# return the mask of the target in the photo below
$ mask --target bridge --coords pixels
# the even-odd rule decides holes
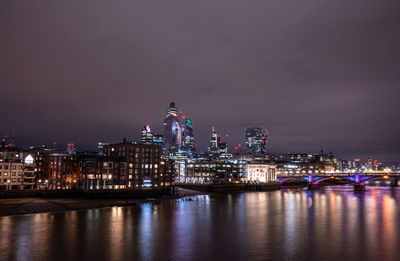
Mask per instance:
[[[282,185],[284,182],[298,180],[300,179],[308,182],[308,189],[318,189],[325,181],[332,180],[345,180],[349,182],[354,184],[354,191],[365,191],[365,182],[369,181],[378,180],[390,180],[391,187],[397,187],[400,179],[400,172],[392,171],[359,172],[355,171],[354,173],[346,172],[342,172],[333,171],[329,172],[321,172],[315,173],[309,172],[310,173],[299,172],[291,174],[285,173],[278,173],[277,179]]]

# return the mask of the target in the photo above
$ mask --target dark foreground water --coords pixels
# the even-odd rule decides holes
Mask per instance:
[[[81,211],[74,211],[52,214],[37,214],[7,217],[0,217],[0,260],[344,260],[400,260],[400,188],[393,189],[386,187],[369,187],[367,192],[358,194],[353,192],[351,187],[327,187],[320,191],[294,190],[285,190],[269,192],[253,192],[241,194],[193,197],[193,201],[176,201],[154,205],[148,204],[136,207],[119,207]]]

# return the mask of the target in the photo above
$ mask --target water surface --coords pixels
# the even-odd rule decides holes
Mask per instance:
[[[135,207],[119,207],[69,212],[0,217],[0,260],[216,260],[400,260],[400,212],[400,188],[392,189],[388,187],[368,187],[368,191],[363,193],[354,193],[351,186],[335,186],[318,191],[296,190],[285,190],[269,192],[251,192],[240,194],[201,196],[193,197],[193,201],[175,201],[158,204],[146,204]]]

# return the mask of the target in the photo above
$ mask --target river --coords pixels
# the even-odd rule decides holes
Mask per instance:
[[[267,192],[251,192],[239,194],[194,196],[191,201],[177,200],[154,204],[147,203],[139,206],[129,207],[118,207],[88,210],[0,217],[0,260],[344,260],[400,260],[400,188],[380,187],[368,187],[366,192],[354,193],[351,186],[331,186],[315,191],[300,189],[291,189]]]

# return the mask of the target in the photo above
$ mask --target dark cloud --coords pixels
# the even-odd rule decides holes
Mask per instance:
[[[117,141],[124,136],[138,140],[140,128],[146,123],[153,125],[156,131],[161,132],[163,118],[169,101],[175,100],[179,108],[192,118],[200,147],[206,148],[211,125],[222,133],[230,133],[230,144],[243,143],[245,127],[255,125],[267,128],[270,133],[270,152],[318,151],[321,145],[344,158],[370,156],[389,161],[397,161],[400,157],[400,124],[398,118],[400,90],[400,33],[400,2],[395,0],[362,0],[346,1],[310,0],[302,1],[222,0],[186,1],[182,0],[162,1],[158,0],[138,1],[119,0],[111,1],[5,1],[0,4],[0,76],[2,117],[0,132],[16,132],[18,145],[76,141],[81,148],[94,148],[96,141],[103,140]]]

